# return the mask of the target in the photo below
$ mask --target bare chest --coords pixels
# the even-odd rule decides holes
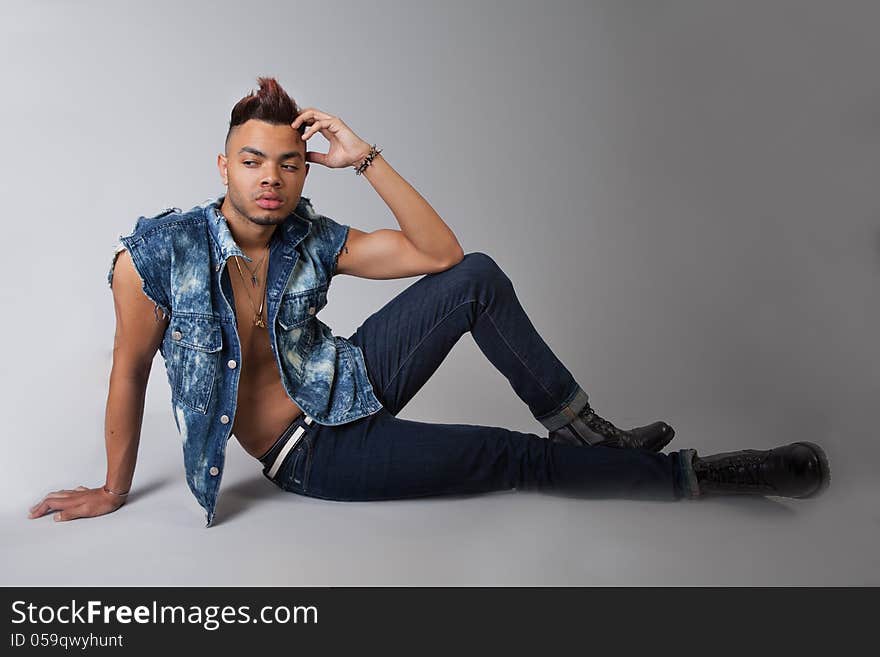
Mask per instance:
[[[255,318],[259,313],[262,300],[262,322],[268,325],[268,315],[263,285],[253,286],[250,281],[231,278],[234,298],[230,300],[234,307],[241,352],[236,417],[232,431],[244,449],[254,456],[258,456],[269,448],[277,437],[302,411],[288,396],[283,386],[277,364],[271,347],[268,328],[255,324]]]

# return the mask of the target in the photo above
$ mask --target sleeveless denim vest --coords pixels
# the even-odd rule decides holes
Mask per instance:
[[[172,207],[152,217],[139,217],[131,235],[118,237],[107,281],[111,285],[116,258],[123,248],[128,250],[145,292],[155,305],[154,311],[171,318],[159,349],[165,363],[174,418],[182,440],[187,484],[206,514],[208,527],[212,522],[225,460],[225,451],[235,416],[241,357],[228,265],[229,257],[240,256],[250,261],[235,242],[220,211],[224,195],[184,212]],[[268,336],[283,385],[290,399],[317,422],[328,426],[348,423],[381,410],[368,376],[362,350],[345,338],[337,336],[316,315],[327,303],[328,288],[349,228],[315,211],[309,198],[301,197],[296,209],[272,234],[268,259],[266,310]]]

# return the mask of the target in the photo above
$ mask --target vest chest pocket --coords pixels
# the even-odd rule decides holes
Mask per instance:
[[[310,348],[314,340],[316,326],[313,320],[318,311],[326,305],[326,285],[305,292],[282,297],[279,307],[277,319],[277,331],[279,354],[294,371],[301,373]]]
[[[222,333],[219,321],[208,317],[198,316],[173,315],[167,330],[169,336],[170,354],[166,361],[170,366],[169,379],[172,385],[172,393],[175,400],[201,413],[206,413],[209,405],[216,377],[222,344]]]

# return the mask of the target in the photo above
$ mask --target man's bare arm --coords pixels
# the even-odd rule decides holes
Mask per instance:
[[[141,280],[127,251],[122,251],[116,261],[112,283],[116,321],[113,354],[105,419],[105,437],[107,460],[106,486],[112,491],[121,492],[128,491],[133,480],[142,423],[146,389],[153,359],[163,337],[169,319],[156,319],[153,302],[143,293]],[[106,492],[100,487],[92,489],[80,486],[75,489],[52,492],[30,510],[30,517],[35,518],[56,511],[55,520],[65,520],[102,515],[114,511],[124,504],[125,497]]]
[[[392,167],[382,156],[378,154],[364,171],[364,175],[392,212],[400,226],[400,230],[382,229],[368,233],[350,228],[347,241],[338,260],[336,273],[374,279],[385,279],[406,277],[441,271],[451,267],[463,259],[464,251],[450,228],[421,194]],[[295,130],[308,125],[302,135],[304,142],[319,132],[329,141],[330,148],[327,154],[308,150],[306,156],[307,161],[331,168],[349,167],[362,162],[372,150],[369,143],[360,138],[339,118],[315,108],[302,109],[291,125]]]
[[[350,226],[347,238],[338,258],[335,274],[345,274],[368,279],[394,279],[415,276],[443,271],[460,261],[461,257],[454,260],[439,260],[417,249],[402,231],[391,229],[380,229],[370,232],[365,232]]]

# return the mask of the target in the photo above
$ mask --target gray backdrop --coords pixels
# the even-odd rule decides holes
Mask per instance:
[[[0,584],[440,584],[880,584],[876,417],[879,235],[876,196],[880,110],[878,4],[869,2],[746,1],[438,2],[42,2],[5,2],[0,11],[5,156],[0,160],[3,206],[2,308],[2,475]],[[231,440],[216,526],[205,530],[203,513],[187,490],[161,357],[153,368],[132,500],[114,515],[65,523],[26,519],[27,507],[50,490],[104,482],[103,422],[114,328],[112,297],[105,281],[114,242],[140,216],[174,205],[185,209],[223,192],[215,166],[233,103],[256,86],[257,75],[274,75],[299,103],[339,115],[427,198],[455,232],[466,251],[486,251],[506,270],[534,323],[606,417],[625,427],[665,418],[678,429],[671,448],[696,447],[701,453],[773,446],[807,438],[826,447],[835,477],[827,496],[814,501],[751,498],[672,503],[574,500],[514,491],[474,497],[345,504],[283,494],[262,477],[257,463]],[[545,434],[467,335],[401,415],[412,419],[500,425]],[[313,164],[305,191],[321,212],[364,230],[398,226],[365,178]],[[363,319],[416,279],[373,281],[339,276],[322,317],[339,335],[349,335]]]

